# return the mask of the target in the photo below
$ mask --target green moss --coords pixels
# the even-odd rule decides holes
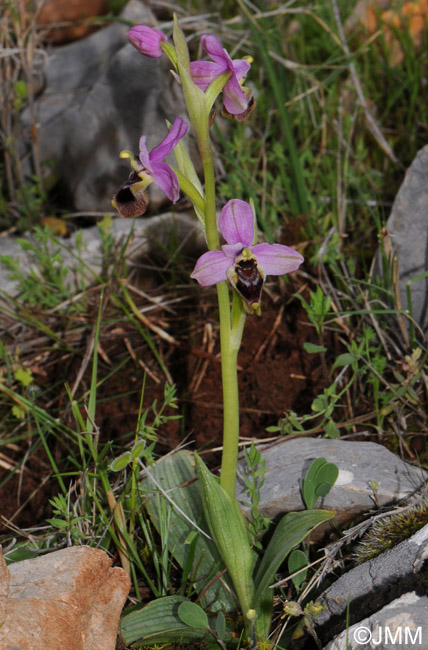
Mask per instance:
[[[360,564],[377,556],[408,538],[428,523],[428,500],[426,500],[416,506],[392,516],[375,522],[357,546],[354,554],[356,561]]]

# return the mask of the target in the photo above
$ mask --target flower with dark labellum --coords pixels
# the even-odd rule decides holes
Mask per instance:
[[[244,300],[244,306],[248,306],[250,309],[249,313],[255,313],[260,316],[260,307],[261,295],[264,283],[264,275],[258,267],[257,260],[252,254],[250,248],[244,248],[241,255],[235,261],[235,267],[228,270],[227,275],[228,279]]]
[[[120,188],[113,198],[112,204],[118,211],[121,216],[130,217],[139,216],[145,212],[149,202],[146,189],[152,182],[175,204],[179,199],[179,183],[176,174],[165,161],[167,157],[187,132],[187,125],[185,121],[177,117],[169,132],[162,142],[149,152],[146,145],[146,136],[141,136],[140,141],[140,154],[138,160],[130,151],[122,151],[120,157],[130,159],[133,170],[129,178]]]
[[[243,299],[244,308],[250,313],[260,314],[260,306],[261,294],[266,276],[271,275],[282,275],[296,270],[303,261],[303,255],[285,245],[264,243],[253,245],[255,231],[253,210],[249,204],[237,199],[233,199],[222,209],[219,219],[219,229],[226,242],[219,250],[212,250],[205,253],[199,258],[191,275],[201,286],[209,286],[225,280],[229,281]]]

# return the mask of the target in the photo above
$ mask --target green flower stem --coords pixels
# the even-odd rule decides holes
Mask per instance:
[[[246,316],[240,298],[234,296],[234,307],[236,302],[239,308],[233,309],[234,321],[231,328],[230,317],[229,288],[226,282],[217,284],[220,322],[220,332],[223,404],[223,446],[221,467],[220,484],[231,498],[235,498],[236,475],[237,471],[239,435],[239,398],[238,385],[237,362]],[[227,309],[222,307],[223,303],[227,305]]]
[[[229,291],[227,282],[219,282],[217,286],[219,313],[222,377],[223,403],[223,447],[220,483],[231,498],[235,498],[235,491],[238,453],[239,431],[239,401],[237,367],[237,357],[240,346],[245,318],[241,300],[234,297],[233,320],[231,315]],[[214,165],[208,127],[198,141],[204,170],[205,192],[205,216],[206,234],[209,250],[215,250],[220,248],[220,243],[217,224]]]
[[[220,249],[220,243],[217,225],[215,184],[214,165],[212,153],[209,140],[209,133],[208,136],[208,146],[205,146],[205,137],[200,144],[200,151],[203,163],[205,187],[205,220],[207,243],[210,250]]]

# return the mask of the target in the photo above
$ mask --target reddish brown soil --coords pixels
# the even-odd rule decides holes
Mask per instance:
[[[241,436],[247,438],[267,438],[266,427],[274,425],[290,408],[300,414],[308,413],[313,399],[325,385],[318,355],[305,354],[303,347],[305,341],[319,342],[299,302],[292,296],[298,287],[289,283],[281,292],[275,283],[264,297],[262,318],[248,317],[239,358],[239,380],[241,411]],[[156,451],[161,454],[174,448],[186,439],[199,449],[212,449],[221,446],[222,430],[222,400],[218,326],[214,295],[205,290],[186,297],[172,316],[161,312],[155,322],[174,338],[174,344],[152,335],[177,388],[183,419],[170,422],[159,431],[159,441]],[[103,327],[100,337],[99,358],[99,377],[106,377],[120,361],[125,360],[123,367],[99,387],[96,421],[100,431],[100,444],[112,440],[122,445],[130,441],[135,431],[145,367],[150,373],[146,378],[143,407],[149,408],[155,398],[162,403],[165,378],[157,362],[136,329],[113,314],[110,319],[107,309],[105,317],[109,325]],[[51,469],[44,449],[40,447],[25,463],[23,473],[19,472],[0,489],[1,514],[20,527],[40,525],[47,515],[47,498],[59,490]],[[81,335],[82,341],[72,341],[81,354],[69,358],[59,354],[45,366],[40,382],[48,385],[57,384],[60,397],[53,402],[60,418],[73,428],[74,423],[69,411],[68,399],[62,389],[65,381],[73,385],[89,340],[91,328],[87,327]],[[29,441],[4,450],[11,465],[22,460],[23,446]],[[60,467],[68,454],[59,441],[52,440],[52,451]],[[90,362],[75,395],[79,396],[89,389],[91,366]],[[0,467],[0,483],[9,473],[9,469]],[[34,431],[32,441],[38,437]],[[334,340],[328,344],[334,348]]]

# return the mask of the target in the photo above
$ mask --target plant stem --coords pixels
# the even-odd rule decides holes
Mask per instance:
[[[238,453],[239,431],[239,403],[237,365],[237,357],[240,345],[245,318],[239,317],[243,312],[242,303],[238,311],[238,320],[236,324],[231,322],[231,314],[229,292],[227,282],[219,282],[217,286],[219,313],[222,377],[223,403],[223,447],[220,483],[231,498],[235,498],[235,489]],[[208,131],[199,142],[204,171],[205,189],[205,216],[206,234],[209,250],[220,249],[220,244],[217,227],[214,166]]]
[[[234,300],[239,301],[236,326],[230,322],[229,292],[227,282],[217,284],[220,320],[220,332],[223,402],[223,446],[221,467],[220,484],[231,498],[235,498],[236,475],[237,471],[239,434],[239,399],[237,365],[237,359],[246,317],[241,299],[234,295]],[[227,317],[228,321],[223,326],[222,315],[227,310],[220,308],[223,302],[227,302],[228,310]]]
[[[210,146],[206,147],[202,142],[200,148],[204,171],[205,191],[205,214],[206,236],[209,250],[213,250],[220,249],[220,244],[217,227],[216,206],[214,164]]]

